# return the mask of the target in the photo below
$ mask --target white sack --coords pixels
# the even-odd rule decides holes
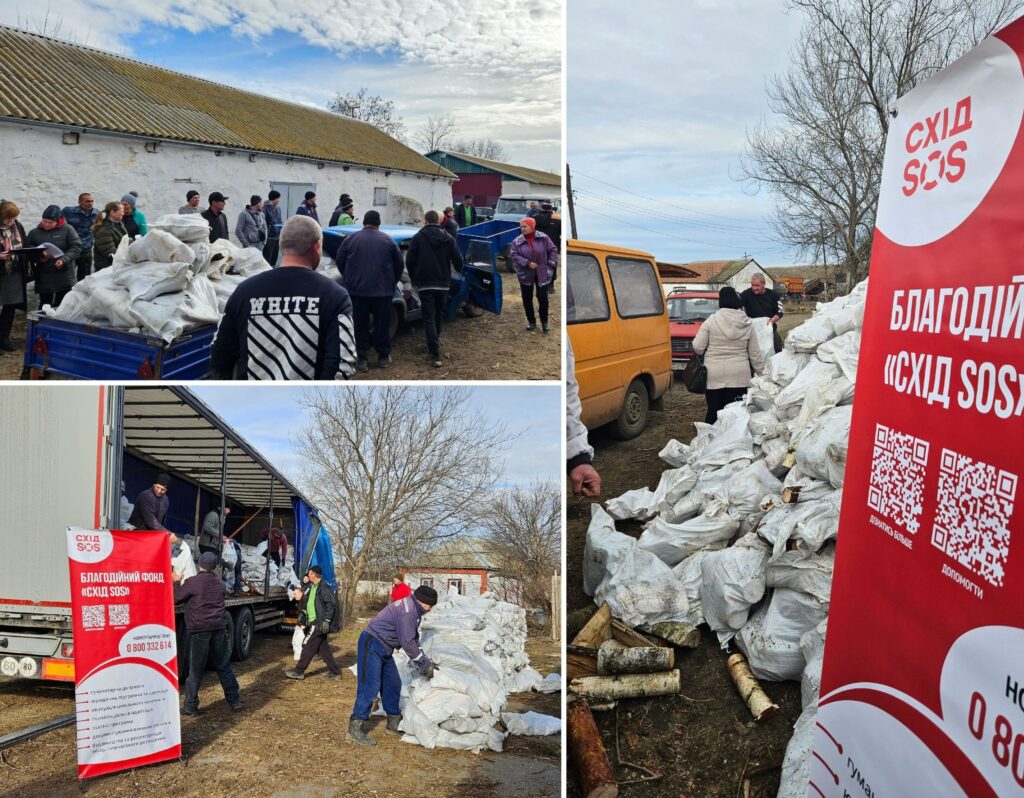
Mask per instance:
[[[754,534],[747,534],[730,548],[710,553],[702,559],[701,609],[708,626],[719,635],[720,642],[725,643],[747,622],[749,609],[764,596],[766,582],[764,570],[769,554],[769,546]]]
[[[774,330],[771,324],[768,324],[766,320],[759,318],[751,319],[752,323],[751,326],[757,345],[761,352],[764,361],[767,362],[774,354]]]
[[[773,591],[767,603],[756,612],[737,634],[735,640],[746,656],[752,672],[756,678],[771,681],[797,680],[802,674],[805,664],[799,645],[801,637],[827,617],[827,609],[815,598],[806,594],[783,588]]]
[[[158,228],[154,228],[145,235],[137,238],[128,246],[128,260],[133,263],[154,262],[168,263],[177,262],[184,262],[189,264],[195,259],[195,253],[188,245],[170,233]]]
[[[617,531],[613,519],[597,503],[591,505],[592,517],[587,534],[584,553],[583,572],[583,589],[586,594],[593,597],[599,585],[617,569],[626,556],[636,545],[636,540]]]
[[[740,403],[734,403],[719,412],[717,420],[713,426],[714,434],[703,449],[694,465],[698,469],[713,466],[721,466],[736,460],[746,458],[751,459],[753,455],[753,439],[749,430],[750,411]]]
[[[775,411],[780,419],[795,418],[804,402],[808,390],[813,386],[825,383],[839,376],[840,372],[839,368],[833,363],[825,363],[813,357],[791,383],[780,391],[775,398]]]
[[[104,320],[104,324],[114,329],[129,330],[138,327],[138,322],[128,313],[129,295],[127,289],[117,285],[105,286],[94,287],[83,309],[89,319]]]
[[[852,406],[846,405],[830,409],[813,421],[798,441],[796,448],[796,462],[803,473],[823,481],[827,481],[834,487],[842,487],[843,483],[852,413]]]
[[[171,559],[172,571],[181,574],[181,582],[183,583],[189,578],[196,575],[197,571],[191,550],[187,542],[181,539],[179,554]]]
[[[760,410],[770,410],[774,405],[775,399],[781,389],[779,385],[766,375],[759,375],[753,377],[748,385],[746,400],[748,404]]]
[[[800,639],[800,648],[806,663],[804,671],[801,677],[801,690],[802,704],[804,708],[818,700],[820,688],[827,623],[827,618],[813,629],[805,633]]]
[[[725,547],[726,541],[719,541],[690,555],[672,569],[675,576],[684,586],[685,593],[689,607],[688,616],[683,621],[693,626],[697,626],[705,622],[701,603],[702,569],[702,562],[711,552],[720,550]]]
[[[652,505],[654,494],[651,490],[645,487],[628,491],[621,496],[608,500],[605,504],[606,511],[617,520],[637,519],[646,520],[653,514]]]
[[[793,734],[787,746],[783,763],[779,790],[776,798],[807,798],[810,775],[810,759],[815,737],[817,706],[816,702],[807,706],[796,722]]]
[[[244,277],[248,277],[262,272],[271,270],[271,266],[263,257],[261,250],[253,247],[238,249],[234,254],[234,260],[232,271]]]
[[[533,691],[547,694],[561,691],[563,682],[561,674],[556,672],[551,672],[541,681],[533,686]]]
[[[786,550],[786,544],[791,539],[796,541],[797,548],[806,552],[817,552],[826,541],[836,537],[838,526],[841,491],[832,491],[829,495],[820,499],[775,507],[767,512],[757,530],[758,534],[773,545],[774,554],[779,555]]]
[[[829,604],[835,554],[835,545],[829,542],[817,552],[809,552],[798,549],[783,552],[771,557],[765,570],[767,586],[773,588],[787,588],[809,594],[815,598],[827,609]]]
[[[690,451],[690,446],[681,443],[675,439],[671,439],[659,453],[659,457],[668,464],[673,467],[679,467],[685,464]]]
[[[301,626],[296,626],[293,632],[291,643],[293,654],[293,660],[297,662],[300,658],[302,649],[306,638],[304,630]],[[357,675],[357,666],[354,664],[352,668],[353,675]]]
[[[782,387],[787,386],[806,365],[810,358],[809,354],[795,352],[789,349],[784,348],[782,352],[773,355],[766,361],[765,376]]]
[[[734,535],[739,528],[741,522],[725,513],[717,516],[701,515],[678,524],[670,524],[662,520],[660,516],[649,523],[636,543],[637,547],[656,556],[661,562],[670,567],[676,565],[685,558],[714,543],[726,541]]]
[[[170,214],[162,216],[149,224],[149,231],[159,230],[169,233],[179,240],[188,243],[209,241],[210,228],[207,220],[199,214]]]
[[[501,713],[501,718],[505,725],[509,734],[523,736],[543,736],[561,733],[561,718],[530,711],[523,713]]]
[[[127,289],[131,301],[150,301],[159,296],[184,291],[192,277],[189,262],[169,262],[145,261],[143,262],[128,262],[110,267],[115,282]]]
[[[819,315],[815,315],[789,332],[784,343],[785,348],[798,353],[813,353],[821,344],[835,336],[835,329],[827,319]]]

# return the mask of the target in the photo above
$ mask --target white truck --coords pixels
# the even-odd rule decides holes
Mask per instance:
[[[336,586],[327,535],[310,504],[290,481],[214,412],[186,388],[85,385],[60,386],[1,386],[0,401],[4,456],[0,458],[0,676],[74,681],[70,585],[65,532],[68,527],[123,529],[122,496],[132,500],[163,471],[172,477],[166,526],[180,536],[196,535],[208,510],[221,508],[222,497],[232,508],[224,532],[244,544],[256,546],[269,526],[284,528],[300,574],[313,562],[322,566],[329,585]],[[271,583],[269,560],[262,580],[248,580],[244,596],[227,598],[234,659],[249,658],[255,631],[286,626],[295,610],[284,587]],[[179,666],[184,673],[187,631],[181,613],[177,613]]]

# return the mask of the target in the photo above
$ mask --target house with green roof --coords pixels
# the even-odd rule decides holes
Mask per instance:
[[[500,196],[507,194],[547,194],[552,196],[552,202],[560,198],[562,193],[560,175],[553,173],[490,160],[467,154],[444,150],[434,150],[424,156],[446,170],[455,174],[458,179],[452,186],[452,199],[461,202],[465,194],[472,194],[476,205],[493,207]]]

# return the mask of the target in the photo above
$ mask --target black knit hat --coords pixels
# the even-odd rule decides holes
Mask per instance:
[[[379,212],[373,210],[369,210],[364,214],[363,221],[363,225],[381,226],[381,218]]]
[[[315,191],[307,191],[304,195],[305,200],[308,201],[315,198],[317,196]]]
[[[43,212],[41,218],[45,220],[54,221],[59,221],[62,217],[62,213],[61,208],[57,205],[53,204],[48,206]]]
[[[436,590],[433,587],[422,585],[414,589],[413,596],[416,600],[421,602],[430,606],[436,605],[438,598]]]
[[[154,484],[159,484],[165,488],[169,488],[171,480],[168,474],[162,472],[157,475]]]

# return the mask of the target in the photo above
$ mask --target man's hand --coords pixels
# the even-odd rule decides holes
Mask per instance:
[[[172,545],[178,544],[180,540],[176,534],[170,531],[169,536],[169,540]]]
[[[538,268],[537,263],[531,261],[531,262],[528,263],[528,268],[531,270],[535,270]]]
[[[591,464],[583,463],[572,469],[569,473],[570,484],[574,496],[582,496],[590,498],[600,496],[601,482],[601,477]]]
[[[779,319],[780,318],[777,314],[768,320],[768,324],[771,325],[775,324]]]
[[[428,679],[432,679],[437,669],[435,664],[431,663],[427,670],[422,673]]]
[[[296,589],[292,591],[292,598],[297,601],[301,599],[303,594],[301,589],[296,588]]]
[[[172,583],[179,584],[182,580],[182,574],[176,571],[172,571]]]

